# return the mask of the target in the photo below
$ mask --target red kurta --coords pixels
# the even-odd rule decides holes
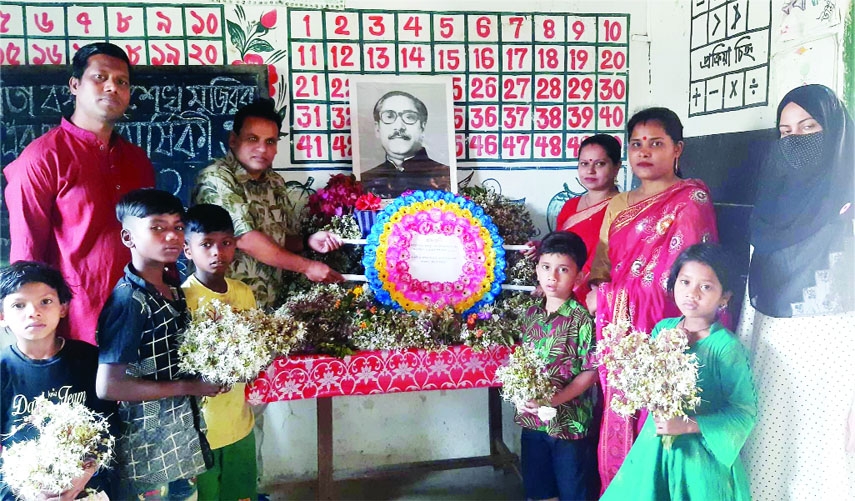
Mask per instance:
[[[611,197],[581,211],[576,211],[582,197],[575,197],[566,201],[556,219],[556,231],[570,231],[581,237],[587,249],[588,257],[583,267],[584,280],[573,290],[578,302],[587,307],[586,300],[587,294],[590,290],[588,280],[598,243],[601,226]]]
[[[154,168],[143,150],[114,133],[109,145],[100,141],[94,133],[82,129],[63,118],[61,125],[33,141],[4,171],[8,184],[5,191],[6,203],[9,211],[11,246],[10,261],[33,260],[44,262],[60,269],[74,295],[70,305],[68,324],[59,326],[61,334],[95,344],[95,330],[100,310],[130,259],[130,253],[120,240],[121,227],[115,216],[115,205],[123,195],[135,189],[154,186]]]

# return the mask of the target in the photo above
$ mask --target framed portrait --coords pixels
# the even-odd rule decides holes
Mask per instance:
[[[393,198],[408,190],[424,190],[439,189],[457,193],[457,179],[453,119],[452,78],[448,76],[355,75],[350,77],[353,148],[353,172],[366,189],[384,198]]]

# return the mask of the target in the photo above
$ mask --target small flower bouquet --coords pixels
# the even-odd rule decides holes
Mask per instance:
[[[413,314],[380,306],[372,305],[362,312],[356,320],[351,340],[357,348],[367,350],[391,350],[418,347],[426,349],[440,349],[440,345],[433,337],[432,325],[430,321]]]
[[[359,197],[355,203],[354,216],[356,218],[360,228],[362,237],[366,237],[370,232],[375,220],[376,216],[381,209],[381,205],[382,199],[378,196],[372,193],[368,193]]]
[[[669,419],[686,415],[686,411],[696,408],[700,402],[699,391],[697,387],[698,363],[696,355],[687,353],[688,339],[684,330],[676,328],[662,330],[654,340],[645,333],[636,331],[626,322],[611,323],[603,328],[603,339],[598,348],[598,358],[607,370],[607,383],[616,390],[609,405],[617,413],[624,416],[630,416],[645,407],[654,418]],[[673,440],[673,436],[662,436],[663,444],[669,448]]]
[[[483,208],[484,212],[489,215],[498,228],[505,244],[524,244],[533,238],[538,232],[526,207],[524,202],[514,201],[490,188],[474,186],[467,186],[460,189],[460,194],[466,197]]]
[[[353,329],[353,321],[359,309],[367,309],[362,287],[346,288],[338,284],[314,284],[308,290],[290,295],[283,305],[274,312],[274,316],[289,321],[298,322],[313,326],[295,348],[295,351],[302,353],[320,353],[335,356],[345,356],[353,353],[353,345],[350,339]]]
[[[515,334],[520,331],[516,322],[504,319],[495,306],[489,305],[478,312],[467,315],[460,332],[461,341],[475,350],[481,350],[493,345],[513,345]]]
[[[357,181],[353,175],[341,174],[331,176],[326,186],[310,196],[307,207],[311,215],[321,216],[326,223],[333,216],[340,216],[352,213],[358,199],[364,192],[361,182]]]
[[[33,410],[21,426],[31,426],[39,432],[36,438],[15,443],[3,451],[2,473],[4,480],[20,499],[42,499],[45,493],[59,494],[71,488],[74,480],[82,476],[87,468],[94,464],[96,469],[108,464],[113,456],[114,439],[109,433],[108,424],[103,417],[81,404],[73,402],[65,403],[52,403],[41,396],[34,400]]]
[[[522,342],[510,356],[508,366],[498,368],[496,372],[496,379],[502,383],[502,397],[514,405],[521,410],[528,402],[533,401],[543,404],[548,404],[555,392],[546,370],[546,362],[535,350],[532,346]],[[541,405],[536,414],[541,421],[548,421],[556,416],[557,410],[547,405]]]
[[[266,314],[260,310],[235,311],[232,307],[218,300],[212,300],[204,307],[196,311],[192,323],[184,332],[179,350],[180,359],[179,366],[182,371],[199,375],[210,382],[225,385],[251,381],[279,355],[287,355],[293,346],[305,336],[305,327],[303,323]]]

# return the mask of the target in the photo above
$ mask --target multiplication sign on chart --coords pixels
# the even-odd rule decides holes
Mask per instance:
[[[581,141],[596,133],[612,133],[623,145],[627,104],[629,55],[628,44],[629,14],[494,13],[346,11],[300,9],[289,11],[292,155],[294,164],[331,163],[351,163],[350,75],[362,74],[398,74],[450,75],[453,81],[454,119],[457,165],[477,168],[476,162],[531,164],[576,162]]]

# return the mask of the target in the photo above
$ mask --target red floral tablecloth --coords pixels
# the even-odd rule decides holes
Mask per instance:
[[[429,390],[458,389],[499,386],[495,378],[495,370],[501,365],[506,365],[511,348],[497,345],[477,353],[467,346],[453,346],[441,351],[429,351],[422,349],[411,349],[399,351],[364,351],[342,358],[323,356],[303,356],[279,358],[251,384],[246,387],[246,400],[253,405],[268,402],[349,395],[362,395]]]

